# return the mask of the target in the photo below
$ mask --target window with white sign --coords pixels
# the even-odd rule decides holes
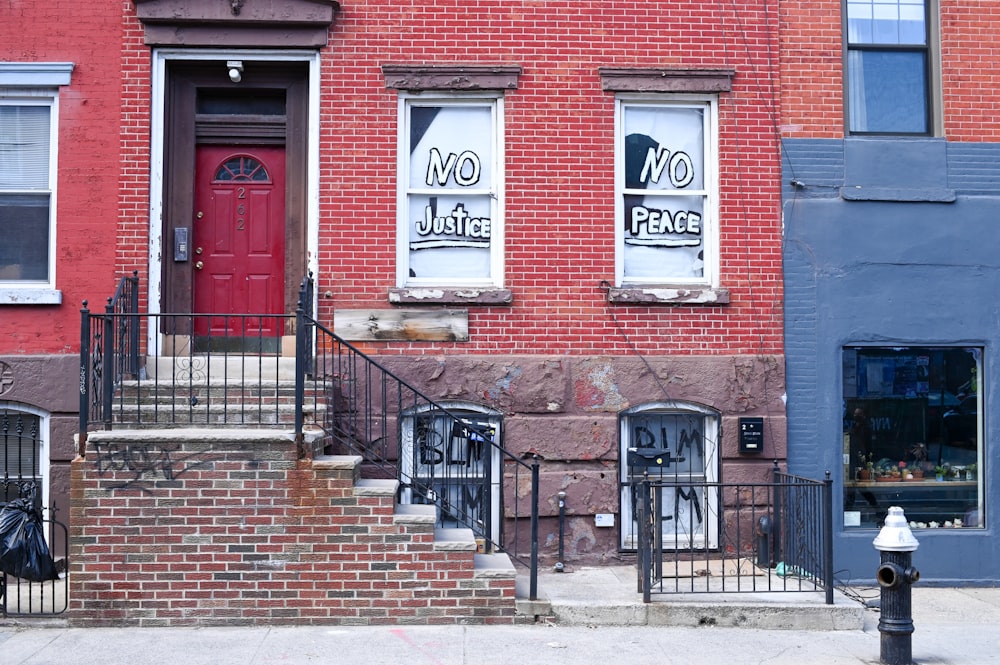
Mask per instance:
[[[620,424],[621,550],[636,550],[638,544],[637,499],[636,483],[646,478],[663,484],[657,499],[661,509],[663,544],[664,549],[689,548],[714,548],[718,546],[719,516],[719,489],[708,485],[719,481],[719,414],[700,405],[678,402],[658,402],[629,409],[620,414]]]
[[[399,219],[397,287],[439,286],[468,286],[501,287],[503,279],[502,166],[502,98],[471,98],[427,99],[420,97],[403,97],[400,101],[401,116],[399,142],[400,168]]]
[[[501,468],[499,451],[501,443],[501,417],[499,413],[474,404],[462,402],[443,405],[449,413],[434,408],[407,412],[401,419],[402,444],[400,454],[401,477],[403,484],[401,501],[405,503],[435,503],[440,506],[439,522],[442,526],[471,528],[477,537],[487,537],[495,543],[500,543]]]
[[[714,99],[662,100],[627,99],[619,97],[616,101],[616,228],[617,282],[619,286],[655,284],[716,286],[718,245],[716,177],[717,167],[716,105]]]

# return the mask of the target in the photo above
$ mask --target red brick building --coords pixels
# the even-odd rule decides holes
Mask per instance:
[[[503,447],[518,457],[540,457],[543,557],[555,556],[557,492],[566,491],[568,561],[611,561],[635,548],[626,456],[628,447],[655,448],[685,458],[674,471],[694,479],[767,479],[772,459],[785,459],[778,108],[779,20],[775,3],[651,2],[399,2],[126,0],[88,5],[17,3],[0,30],[26,37],[0,48],[0,74],[67,62],[43,88],[53,104],[53,183],[58,183],[50,270],[45,285],[11,271],[14,257],[0,253],[0,360],[5,364],[0,409],[42,416],[53,495],[66,493],[60,469],[72,455],[71,429],[57,425],[73,413],[81,302],[97,311],[122,276],[138,270],[142,308],[155,313],[253,312],[278,316],[294,313],[299,283],[310,272],[316,277],[316,318],[435,400],[498,426]],[[219,182],[252,182],[250,216],[269,224],[231,261],[212,251],[244,228],[238,199],[224,216],[211,197]],[[740,453],[736,432],[743,417],[762,418],[763,446]],[[19,104],[21,84],[0,79],[0,104]],[[698,514],[700,536],[715,548],[714,516]],[[17,222],[0,217],[4,234],[17,233]],[[225,286],[234,277],[247,288]]]
[[[45,492],[68,517],[68,463],[77,454],[72,437],[78,426],[79,384],[76,379],[80,341],[79,311],[85,299],[100,308],[119,271],[116,260],[122,154],[120,125],[127,112],[122,106],[121,2],[99,2],[80,7],[59,3],[14,2],[0,10],[0,99],[2,159],[0,168],[0,320],[0,436],[4,441],[4,463],[0,476],[45,478]]]

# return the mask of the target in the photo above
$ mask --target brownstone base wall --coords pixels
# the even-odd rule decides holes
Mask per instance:
[[[294,441],[280,433],[256,431],[92,432],[84,456],[72,463],[71,546],[71,620],[74,625],[135,625],[148,626],[270,624],[502,623],[514,620],[514,569],[476,573],[475,541],[450,535],[444,545],[435,539],[434,514],[419,505],[397,511],[394,481],[363,481],[358,478],[358,457],[335,457],[298,461]]]

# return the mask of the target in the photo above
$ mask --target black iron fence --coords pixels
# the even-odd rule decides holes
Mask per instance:
[[[50,517],[56,512],[55,506],[48,510],[50,518],[44,518],[36,479],[22,479],[5,476],[0,482],[0,545],[0,616],[36,616],[61,614],[67,610],[69,602],[68,579],[68,534],[66,525]]]
[[[361,456],[367,475],[399,479],[401,502],[437,504],[440,527],[470,528],[484,551],[503,551],[531,570],[531,598],[537,589],[538,466],[507,453],[503,446],[500,416],[472,405],[455,409],[441,406],[320,324],[313,316],[313,282],[310,276],[302,281],[296,315],[146,314],[138,312],[137,276],[125,277],[103,313],[90,312],[85,301],[81,316],[80,407],[80,447],[84,448],[89,428],[217,426],[294,427],[301,454],[352,454]]]
[[[111,430],[117,426],[283,426],[290,429],[295,421],[294,386],[294,358],[280,355],[281,335],[273,332],[284,329],[293,319],[281,315],[153,314],[90,313],[85,307],[81,312],[84,321],[81,357],[81,435],[92,425]],[[125,320],[137,320],[135,326],[156,331],[148,342],[147,353],[135,359],[122,360],[132,352],[117,346],[116,335],[106,334],[128,325]],[[131,371],[119,371],[123,367],[132,367]]]
[[[645,479],[634,483],[638,524],[638,588],[647,603],[655,593],[823,592],[826,604],[833,604],[832,529],[832,480],[818,481],[783,473],[775,463],[772,483],[693,482],[686,480]],[[682,501],[689,502],[693,497],[700,504],[679,512],[676,508]]]

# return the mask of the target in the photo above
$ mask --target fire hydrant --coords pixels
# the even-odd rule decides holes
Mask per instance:
[[[881,662],[887,665],[912,665],[912,644],[911,637],[914,630],[912,618],[911,585],[919,580],[919,571],[912,566],[912,554],[920,545],[908,526],[902,507],[889,507],[883,528],[872,543],[881,554],[881,562],[876,574],[877,582],[881,588],[879,630],[881,634]]]

